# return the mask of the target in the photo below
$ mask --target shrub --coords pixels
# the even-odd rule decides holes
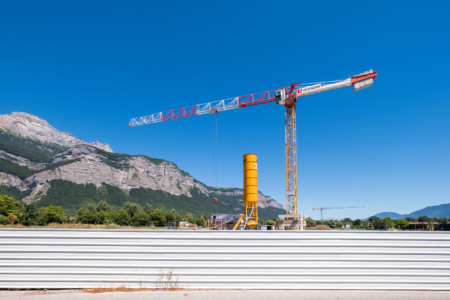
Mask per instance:
[[[96,217],[94,213],[88,209],[84,207],[82,207],[77,211],[76,216],[76,221],[77,223],[88,224],[94,224],[95,222]]]
[[[142,210],[139,210],[132,218],[132,224],[135,226],[144,226],[148,225],[150,221],[150,217],[147,213]]]
[[[111,223],[111,216],[109,212],[102,210],[98,212],[96,216],[96,224],[104,224],[106,225]]]
[[[275,226],[276,225],[276,221],[274,220],[268,220],[266,221],[267,225],[270,225]]]
[[[64,211],[62,206],[58,206],[50,205],[49,206],[42,208],[41,209],[39,213],[43,218],[46,224],[51,223],[63,223],[66,219]]]
[[[118,209],[113,215],[113,219],[114,223],[118,225],[127,226],[131,224],[131,218],[127,211],[123,209]]]
[[[141,210],[140,205],[136,203],[127,202],[123,204],[122,209],[126,210],[128,214],[131,218]]]
[[[14,224],[18,221],[18,217],[14,214],[13,213],[9,213],[7,217],[9,221],[9,224]]]
[[[30,225],[38,225],[38,216],[39,216],[38,212],[34,206],[35,205],[29,204],[25,204],[23,210],[24,211],[22,219],[22,224],[27,226]]]
[[[150,216],[153,224],[158,227],[162,227],[166,225],[166,219],[164,213],[161,209],[154,209],[151,214]]]
[[[8,217],[4,216],[5,215],[0,215],[0,224],[4,225],[9,224],[9,220]]]
[[[171,211],[168,211],[166,214],[166,221],[169,222],[176,222],[177,217],[175,213]]]
[[[97,206],[96,210],[99,212],[102,211],[107,212],[111,212],[111,208],[109,204],[105,201],[100,201]]]
[[[400,219],[396,221],[396,228],[401,229],[405,229],[409,227],[409,222],[407,220],[403,219]]]
[[[205,227],[205,220],[201,217],[200,217],[196,219],[195,224],[197,224],[199,226]]]
[[[148,203],[146,203],[143,208],[143,209],[146,213],[150,215],[153,209],[152,205]]]
[[[13,213],[16,217],[21,218],[23,214],[22,208],[19,201],[17,201],[13,198],[9,196],[5,195],[0,195],[0,214],[6,216],[7,216],[12,213],[12,215]]]

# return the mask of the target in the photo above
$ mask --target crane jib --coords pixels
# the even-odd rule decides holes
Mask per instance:
[[[166,121],[190,117],[199,115],[215,113],[222,111],[268,103],[277,101],[278,104],[284,104],[284,100],[293,97],[300,97],[346,86],[354,85],[356,91],[372,85],[377,73],[370,70],[347,79],[335,81],[329,84],[318,84],[302,87],[298,84],[293,84],[289,87],[241,96],[182,108],[165,111],[141,117],[131,119],[129,123],[129,127],[151,124]],[[283,91],[284,99],[277,99],[275,93]]]

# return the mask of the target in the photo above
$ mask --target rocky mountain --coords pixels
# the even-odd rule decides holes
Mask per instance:
[[[421,216],[424,216],[437,218],[446,217],[450,217],[450,203],[446,204],[444,204],[426,207],[408,214],[400,214],[393,212],[384,212],[374,215],[380,218],[389,217],[394,220],[401,219],[409,217],[413,218],[417,218]]]
[[[44,120],[26,113],[14,113],[7,115],[0,115],[0,193],[7,193],[27,203],[34,203],[38,206],[51,204],[62,205],[69,214],[73,214],[79,206],[105,199],[113,205],[120,205],[128,200],[143,204],[148,202],[154,206],[166,209],[175,209],[181,212],[202,213],[234,213],[243,211],[243,189],[226,189],[210,187],[193,178],[190,174],[179,169],[174,163],[141,155],[115,154],[109,145],[97,142],[89,143],[77,138],[73,134],[60,132]],[[281,205],[270,197],[259,193],[260,214],[267,218],[273,218],[284,211]],[[214,198],[219,199],[219,204],[214,205]]]
[[[11,132],[12,133],[18,134],[23,137],[27,137],[44,142],[53,143],[65,147],[70,147],[82,144],[89,144],[99,149],[109,152],[113,152],[109,145],[97,142],[88,143],[75,137],[73,134],[59,131],[53,127],[46,121],[36,116],[22,112],[14,112],[10,114],[0,115],[0,128]]]

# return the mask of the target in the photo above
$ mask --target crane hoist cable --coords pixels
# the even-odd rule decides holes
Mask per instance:
[[[212,144],[213,150],[212,148],[213,166],[213,177],[212,179],[215,187],[218,187],[218,155],[219,151],[218,144],[218,113],[214,113],[213,115],[212,122],[212,127],[213,131],[212,136]]]

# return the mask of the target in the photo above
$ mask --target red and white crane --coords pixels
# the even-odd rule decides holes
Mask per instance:
[[[300,83],[292,84],[287,87],[241,96],[175,109],[164,111],[141,117],[131,119],[129,123],[130,127],[150,124],[213,113],[234,109],[274,102],[285,107],[285,140],[286,162],[286,215],[297,215],[297,175],[296,140],[296,103],[298,98],[309,95],[348,86],[354,86],[355,91],[371,86],[378,73],[372,70],[341,80],[329,81],[306,84]]]

